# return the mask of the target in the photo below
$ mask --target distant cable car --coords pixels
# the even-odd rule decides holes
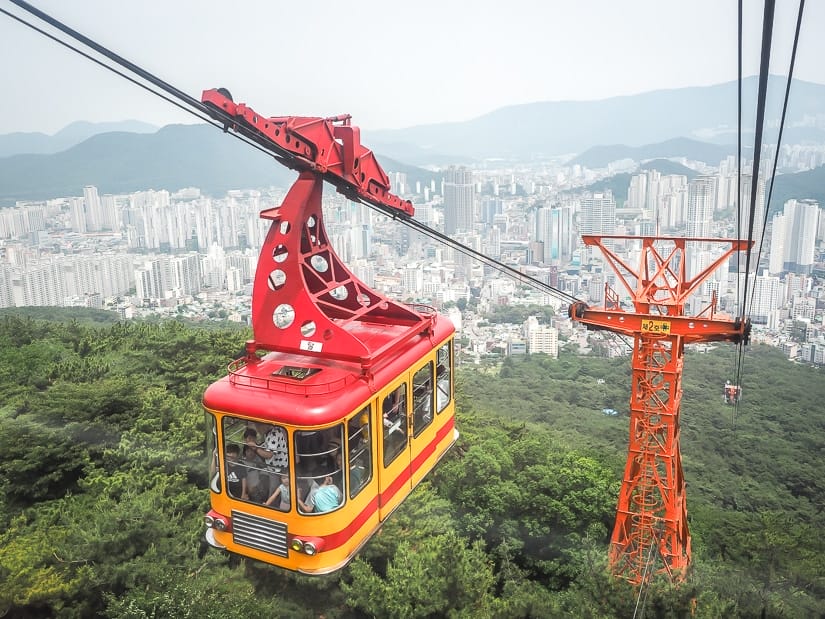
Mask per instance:
[[[204,92],[204,100],[220,111],[214,117],[271,149],[301,172],[281,206],[260,213],[273,222],[261,250],[254,282],[252,308],[254,339],[246,343],[246,356],[230,364],[228,375],[209,386],[203,397],[209,431],[211,509],[206,516],[206,540],[214,547],[306,574],[324,574],[343,568],[456,441],[454,394],[454,325],[429,307],[402,305],[372,290],[354,276],[333,251],[323,225],[321,202],[323,180],[331,175],[339,190],[362,201],[413,209],[388,192],[389,182],[370,152],[358,143],[357,128],[334,125],[341,119],[265,118],[232,101],[226,90]],[[282,143],[302,153],[294,162],[283,153]],[[324,157],[323,168],[305,164],[311,154]]]
[[[724,388],[724,395],[725,403],[730,405],[737,404],[741,397],[741,386],[731,384],[730,381],[726,381]]]

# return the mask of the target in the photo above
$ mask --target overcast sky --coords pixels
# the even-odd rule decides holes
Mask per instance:
[[[736,79],[736,0],[443,0],[334,2],[330,0],[292,1],[143,0],[139,2],[31,0],[35,6],[197,98],[204,88],[223,86],[262,114],[320,116],[351,113],[355,124],[367,129],[397,128],[430,123],[471,119],[506,105],[543,101],[599,99],[660,89],[715,84]],[[197,120],[0,13],[0,133],[39,131],[52,134],[75,120],[106,121],[136,119],[158,125]],[[825,1],[815,0],[806,4],[795,77],[825,85]],[[771,72],[786,75],[799,1],[778,0]],[[745,0],[745,76],[758,73],[762,1]],[[6,0],[0,0],[1,9],[35,20]]]

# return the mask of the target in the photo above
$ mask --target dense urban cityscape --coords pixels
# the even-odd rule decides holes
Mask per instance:
[[[219,197],[204,195],[197,187],[177,191],[149,190],[123,195],[100,195],[95,186],[85,186],[81,195],[27,203],[0,210],[0,307],[77,306],[114,310],[124,319],[153,315],[250,323],[251,288],[258,252],[270,224],[258,214],[281,203],[287,188],[240,189]],[[568,164],[565,158],[516,165],[490,161],[476,167],[452,166],[442,171],[441,183],[412,181],[403,173],[390,173],[394,192],[414,202],[417,220],[522,273],[596,306],[604,301],[605,285],[627,297],[601,256],[581,242],[581,235],[682,236],[693,238],[737,238],[737,160],[730,156],[714,168],[699,162],[681,160],[696,176],[638,169],[637,161],[624,160],[596,170]],[[564,300],[505,275],[328,189],[323,199],[328,237],[343,260],[365,284],[399,300],[429,304],[447,313],[461,333],[462,361],[479,362],[482,358],[538,352],[558,357],[559,347],[569,345],[607,355],[628,353],[605,335],[572,327]],[[801,195],[776,208],[764,227],[759,216],[754,224],[750,287],[746,311],[754,323],[753,340],[780,347],[789,359],[816,364],[825,364],[825,221],[819,203]],[[694,315],[717,298],[718,308],[734,316],[743,313],[737,301],[745,286],[745,257],[720,267],[689,303],[688,314]],[[808,170],[825,162],[825,147],[786,146],[781,151],[780,170]],[[692,274],[712,263],[723,248],[697,242],[689,244],[687,271]],[[626,200],[617,199],[609,189],[595,191],[589,186],[619,172],[631,172]],[[638,261],[640,243],[632,239],[614,239],[611,248],[630,265]],[[491,318],[508,306],[534,309],[515,323]],[[757,212],[764,215],[766,187],[761,174],[756,197]],[[742,204],[749,204],[751,175],[741,178]],[[556,314],[549,319],[539,310],[551,306]]]

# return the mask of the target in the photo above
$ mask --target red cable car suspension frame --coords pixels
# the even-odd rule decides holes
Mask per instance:
[[[250,356],[258,349],[317,356],[360,363],[366,375],[371,366],[389,351],[412,338],[431,335],[436,315],[432,308],[398,303],[372,290],[351,273],[330,246],[323,223],[322,194],[324,180],[332,183],[340,193],[355,201],[369,203],[394,216],[411,217],[414,211],[411,203],[390,193],[390,181],[370,150],[361,145],[359,128],[350,125],[350,115],[327,118],[297,117],[263,117],[245,104],[235,104],[225,89],[204,90],[202,98],[213,117],[230,129],[250,138],[270,151],[285,165],[300,172],[281,206],[262,211],[261,217],[273,221],[261,250],[253,288],[252,317],[254,340],[246,345]]]

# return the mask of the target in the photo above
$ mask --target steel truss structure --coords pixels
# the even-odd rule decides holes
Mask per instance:
[[[610,546],[610,560],[614,573],[639,586],[657,573],[666,574],[674,583],[683,579],[690,564],[691,544],[687,520],[685,484],[681,461],[679,421],[685,344],[713,341],[748,342],[751,322],[716,313],[717,293],[712,293],[710,303],[695,315],[685,316],[685,305],[689,297],[735,252],[748,250],[751,243],[744,240],[700,238],[606,236],[590,235],[582,237],[585,244],[599,249],[627,292],[633,308],[623,307],[618,293],[606,283],[603,307],[590,307],[580,301],[570,306],[570,317],[592,329],[604,329],[634,337],[630,415],[629,448]],[[687,277],[688,245],[699,250],[708,249],[715,244],[726,244],[711,264],[692,277]],[[639,244],[639,265],[633,268],[613,251],[616,242]]]

